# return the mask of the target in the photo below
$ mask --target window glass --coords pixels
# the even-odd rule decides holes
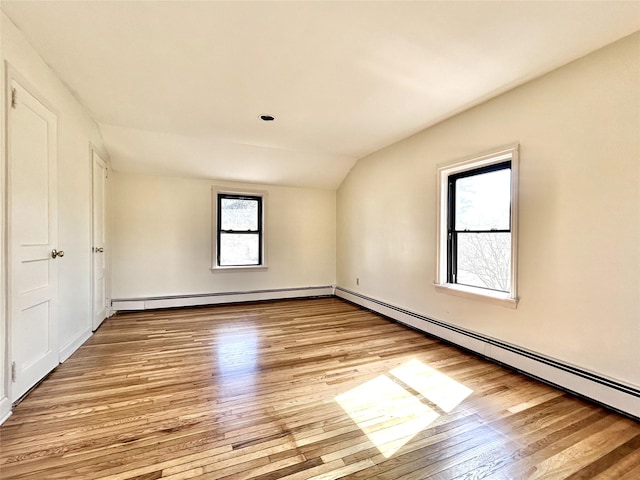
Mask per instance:
[[[228,198],[221,198],[221,230],[229,230],[258,231],[258,199]]]
[[[459,231],[468,230],[508,230],[510,226],[511,180],[511,170],[506,168],[501,170],[464,177],[456,180],[455,190],[456,194],[455,203],[455,229]]]
[[[224,266],[231,266],[236,265],[240,266],[247,265],[258,265],[260,262],[260,243],[259,234],[238,234],[220,233],[220,250],[219,265]]]
[[[511,285],[511,163],[508,161],[492,165],[476,167],[450,176],[448,180],[449,186],[449,203],[447,208],[453,215],[449,215],[448,228],[448,283],[501,291],[508,293]]]
[[[459,232],[457,236],[457,268],[456,283],[471,286],[501,291],[508,292],[511,281],[511,232],[495,232],[467,233]]]

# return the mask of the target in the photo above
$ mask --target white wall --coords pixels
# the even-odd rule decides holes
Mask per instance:
[[[640,155],[640,32],[359,161],[337,191],[337,285],[432,318],[498,339],[632,385],[640,384]],[[436,166],[519,141],[520,147],[519,309],[515,310],[434,291],[436,251]]]
[[[335,191],[317,189],[222,183],[211,180],[153,176],[115,172],[111,178],[111,200],[113,232],[113,300],[159,296],[186,295],[330,285],[335,284]],[[268,193],[265,215],[267,270],[212,272],[212,188],[214,184],[264,191]]]
[[[65,250],[65,255],[59,266],[59,343],[62,361],[91,334],[90,295],[90,212],[91,188],[89,144],[102,148],[102,141],[98,127],[83,107],[25,39],[22,34],[5,14],[1,13],[0,37],[1,41],[1,59],[8,62],[36,91],[54,109],[58,119],[58,169],[59,249]],[[4,100],[6,90],[4,64],[1,85],[1,108],[3,119],[5,110]],[[4,358],[7,346],[3,329],[0,358]],[[0,369],[2,376],[0,385],[5,385],[7,371],[6,367]],[[3,307],[2,329],[6,326]],[[3,179],[2,184],[4,199],[5,183]],[[4,163],[5,149],[1,148]],[[3,146],[5,128],[3,124]]]

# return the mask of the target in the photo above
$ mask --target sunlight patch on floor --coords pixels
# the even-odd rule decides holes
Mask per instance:
[[[434,420],[438,417],[438,413],[422,403],[403,388],[395,383],[387,376],[381,375],[341,395],[337,396],[336,400],[385,457],[388,458]]]
[[[467,397],[472,393],[472,390],[459,383],[445,375],[417,360],[413,359],[394,369],[392,369],[390,373],[413,389],[418,392],[445,412],[449,413]]]
[[[473,391],[418,360],[413,359],[392,370],[386,375],[381,375],[336,397],[336,401],[378,449],[385,458],[389,458],[416,435],[441,415],[427,404],[421,397],[448,414]],[[419,396],[412,394],[409,390],[419,392]]]
[[[259,345],[258,330],[252,326],[240,328],[229,326],[224,326],[217,331],[216,352],[216,359],[215,366],[218,372],[218,379],[217,386],[222,397],[238,395],[241,391],[246,395],[251,393],[255,394],[258,376]]]

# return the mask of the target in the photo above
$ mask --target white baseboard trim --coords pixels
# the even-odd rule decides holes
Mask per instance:
[[[139,298],[117,299],[112,300],[112,310],[117,311],[143,310],[152,309],[221,304],[229,303],[296,298],[323,296],[330,296],[334,294],[334,286],[317,286],[315,287],[300,287],[280,289],[272,289],[236,292],[202,294],[171,296]]]
[[[512,368],[534,378],[595,401],[627,415],[640,419],[640,387],[603,376],[517,346],[445,323],[340,287],[336,287],[335,295],[410,327],[472,351],[482,356]]]
[[[61,348],[59,352],[59,362],[62,363],[68,359],[86,340],[92,336],[92,331],[90,326],[88,328]]]
[[[1,425],[11,416],[12,412],[11,407],[11,403],[8,398],[9,397],[3,397],[0,401],[0,425]]]

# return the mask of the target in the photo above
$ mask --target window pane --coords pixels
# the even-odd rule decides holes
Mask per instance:
[[[456,180],[456,196],[455,200],[456,230],[489,230],[493,229],[502,230],[510,230],[511,172],[510,168],[496,171],[462,178]]]
[[[259,234],[230,234],[220,233],[220,256],[219,265],[223,266],[238,265],[259,265]]]
[[[245,231],[249,230],[254,231],[258,231],[258,200],[246,199],[221,198],[221,226],[222,230],[238,230]]]
[[[511,233],[491,233],[458,233],[457,261],[457,275],[455,283],[508,292],[510,287]]]

